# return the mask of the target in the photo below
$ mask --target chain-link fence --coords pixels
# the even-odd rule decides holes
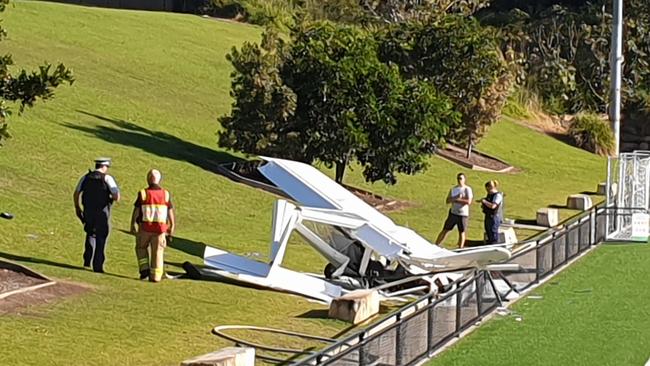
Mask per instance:
[[[530,248],[515,255],[507,263],[520,265],[517,271],[476,271],[470,274],[469,278],[459,279],[451,285],[452,290],[437,298],[432,294],[427,295],[391,314],[379,322],[295,363],[301,365],[412,365],[428,357],[462,332],[496,309],[501,302],[494,283],[500,279],[512,290],[520,292],[548,277],[592,246],[604,241],[616,228],[607,223],[615,222],[621,212],[614,208],[608,208],[602,204],[566,220],[557,227],[548,230],[524,244],[536,244]],[[501,299],[507,296],[501,293]]]

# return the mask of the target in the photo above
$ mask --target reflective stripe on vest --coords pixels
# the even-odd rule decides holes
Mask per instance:
[[[141,207],[141,219],[144,231],[155,232],[163,233],[167,231],[168,208],[169,198],[169,192],[163,189],[148,189],[140,191]]]

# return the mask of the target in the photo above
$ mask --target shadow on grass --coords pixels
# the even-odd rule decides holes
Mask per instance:
[[[204,243],[195,241],[188,239],[177,237],[173,237],[171,242],[167,242],[167,247],[175,249],[183,252],[190,255],[203,259],[204,253],[206,246]],[[119,231],[125,234],[133,236],[131,232],[123,229],[119,229]],[[182,268],[182,265],[178,266]]]
[[[553,204],[546,206],[550,208],[563,209],[567,209],[567,206],[565,205],[556,204]]]
[[[83,132],[109,142],[137,148],[155,155],[180,161],[184,161],[208,171],[218,173],[217,166],[222,163],[244,160],[223,151],[218,151],[195,144],[164,132],[151,130],[125,120],[115,119],[79,110],[78,112],[111,124],[113,126],[81,126],[65,122],[63,126]]]
[[[92,272],[92,271],[83,267],[64,263],[57,262],[45,259],[31,257],[21,256],[4,252],[0,252],[0,258],[21,262],[26,262],[36,264],[40,264],[62,268],[66,269],[79,270],[83,271]],[[114,277],[135,280],[135,278],[107,272],[104,272],[103,275],[113,276]]]
[[[548,132],[544,132],[549,136],[552,137],[557,140],[566,144],[573,147],[580,148],[576,145],[575,141],[570,135],[561,133],[546,131]]]
[[[518,224],[529,225],[534,226],[538,226],[537,220],[529,219],[517,219],[515,222]]]
[[[582,194],[592,196],[601,196],[597,193],[599,192],[591,191],[583,191],[579,193]]]
[[[329,319],[328,313],[328,309],[313,309],[308,311],[297,316],[297,318],[312,319]]]
[[[473,240],[467,239],[464,246],[467,247],[477,247],[485,245],[485,244],[484,240]]]
[[[183,252],[190,255],[203,259],[204,254],[206,246],[203,242],[197,242],[189,239],[174,237],[172,242],[168,243],[168,247],[170,247]]]

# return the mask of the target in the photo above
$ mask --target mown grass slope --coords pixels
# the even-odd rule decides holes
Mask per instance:
[[[3,315],[0,324],[3,341],[2,364],[174,365],[184,358],[226,345],[209,334],[211,327],[220,324],[246,324],[272,326],[331,336],[346,328],[346,324],[313,316],[322,306],[294,296],[215,283],[184,280],[166,281],[158,285],[137,281],[132,237],[120,230],[127,230],[134,194],[145,185],[145,172],[154,166],[163,172],[165,185],[174,196],[178,219],[177,237],[166,255],[167,271],[176,271],[184,260],[200,263],[205,243],[242,254],[267,253],[273,195],[232,182],[212,171],[215,163],[238,158],[216,146],[217,117],[229,111],[230,66],[224,58],[231,47],[259,39],[260,28],[185,15],[90,8],[42,2],[18,1],[2,15],[10,37],[1,44],[21,66],[33,67],[45,60],[64,63],[75,70],[77,81],[73,86],[58,89],[55,99],[11,119],[12,138],[0,150],[0,210],[15,213],[15,220],[0,222],[0,257],[16,260],[59,280],[81,282],[94,287],[89,293],[43,306],[30,307],[17,314]],[[505,120],[494,127],[479,147],[516,165],[522,173],[501,175],[471,172],[435,157],[427,173],[400,179],[396,186],[363,183],[358,168],[348,174],[346,181],[388,196],[413,202],[414,207],[392,215],[398,222],[410,226],[433,241],[448,210],[442,203],[457,171],[465,171],[478,197],[484,180],[499,178],[507,195],[507,212],[510,217],[533,218],[536,208],[550,204],[562,204],[567,194],[594,189],[604,172],[604,160]],[[125,199],[113,209],[113,230],[107,250],[107,275],[97,275],[81,268],[83,233],[72,208],[71,190],[96,156],[112,156],[115,165],[110,169],[120,185]],[[319,272],[324,264],[311,248],[293,239],[286,261],[288,267]],[[482,238],[482,215],[474,206],[469,238]],[[455,242],[455,233],[446,244]]]

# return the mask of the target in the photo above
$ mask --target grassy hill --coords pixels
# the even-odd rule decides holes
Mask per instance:
[[[215,162],[232,160],[235,156],[216,147],[217,117],[229,110],[229,66],[224,57],[231,47],[259,39],[260,28],[185,15],[90,8],[42,2],[16,1],[3,16],[10,38],[1,44],[20,66],[34,67],[44,60],[64,63],[75,70],[77,81],[73,86],[60,88],[55,99],[11,120],[11,133],[15,136],[0,149],[0,210],[15,213],[14,221],[0,221],[0,257],[16,260],[57,279],[88,284],[93,290],[80,296],[22,310],[20,314],[1,315],[0,332],[3,336],[2,364],[174,365],[184,358],[226,345],[209,334],[211,327],[222,324],[245,324],[271,326],[331,336],[346,328],[347,324],[306,315],[324,307],[290,295],[207,282],[176,280],[154,285],[136,280],[137,271],[132,237],[125,233],[136,192],[145,185],[145,172],[154,166],[162,171],[164,184],[174,196],[178,219],[178,237],[166,255],[168,271],[179,271],[177,265],[187,260],[200,264],[204,243],[239,253],[267,253],[274,196],[233,182],[211,171]],[[511,162],[523,171],[517,174],[498,175],[468,171],[436,157],[425,174],[400,178],[396,186],[364,184],[358,168],[347,175],[347,182],[395,198],[411,201],[415,207],[392,215],[400,223],[410,226],[433,241],[447,212],[443,200],[458,171],[465,171],[478,197],[484,181],[498,178],[507,194],[507,216],[533,219],[537,208],[551,204],[563,204],[567,194],[594,189],[605,173],[604,160],[506,120],[496,125],[478,148]],[[75,184],[96,156],[113,157],[112,173],[120,185],[125,199],[113,209],[113,230],[107,250],[107,275],[98,275],[81,268],[83,231],[74,215],[71,196]],[[286,261],[288,267],[319,272],[324,264],[311,248],[293,238]],[[474,206],[469,238],[482,238],[482,215]],[[447,244],[456,242],[453,234]]]

